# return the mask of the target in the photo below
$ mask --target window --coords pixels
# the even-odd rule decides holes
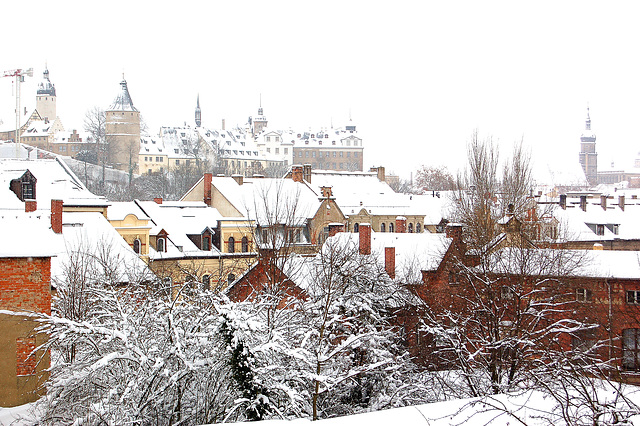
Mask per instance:
[[[242,252],[247,252],[249,251],[248,242],[248,238],[245,236],[244,236],[241,241],[241,246]]]
[[[515,299],[514,298],[515,294],[513,290],[509,287],[508,286],[505,286],[501,287],[501,298],[507,300]]]
[[[206,274],[202,276],[202,281],[203,289],[206,290],[210,290],[210,275]]]
[[[577,288],[576,291],[576,301],[581,302],[587,302],[592,300],[592,296],[591,291],[585,288]]]
[[[622,344],[623,348],[622,364],[624,369],[636,371],[640,369],[640,329],[636,328],[623,330],[623,340]]]
[[[35,185],[31,182],[23,182],[22,185],[22,196],[23,200],[27,200],[26,199],[30,200],[35,199],[34,188]]]
[[[358,156],[358,152],[355,152],[354,155],[355,158],[359,157]]]
[[[267,147],[266,149],[267,153],[270,153],[271,151],[270,147]]]
[[[451,270],[448,274],[448,283],[451,284],[459,284],[460,280],[459,279],[459,275],[456,273],[452,271]]]
[[[418,223],[416,225],[416,233],[420,233],[422,232],[421,225],[422,224]]]
[[[284,154],[287,155],[288,153],[288,148],[284,148]]]
[[[604,236],[604,225],[596,225],[596,235],[602,236],[603,234]]]
[[[351,156],[351,152],[347,152],[347,157],[350,158]]]
[[[344,152],[342,151],[340,151],[339,156],[342,158],[344,156]]]
[[[309,152],[307,151],[305,151],[305,158],[308,158],[309,156]]]
[[[175,164],[178,165],[180,164],[180,160],[178,159],[176,159]]]
[[[275,154],[279,154],[279,148],[275,148]]]
[[[227,278],[228,285],[230,285],[234,282],[236,278],[234,274],[229,274]]]
[[[640,304],[640,290],[630,290],[626,292],[627,298],[627,303],[632,304]]]
[[[355,233],[358,233],[359,231],[359,225],[360,224],[356,223],[354,224],[354,228],[353,228]]]
[[[209,251],[210,249],[210,237],[208,236],[204,236],[202,242],[202,250],[205,251]]]
[[[136,238],[133,242],[133,249],[135,253],[140,254],[141,252],[141,242],[140,240]]]
[[[413,223],[409,223],[408,226],[408,231],[409,233],[413,233],[414,228],[413,227]]]
[[[299,153],[298,157],[301,158],[302,158],[303,154],[300,150]]]
[[[166,252],[165,241],[165,239],[163,238],[158,238],[157,241],[157,251],[160,252]]]
[[[316,156],[316,151],[313,151],[312,154],[312,158],[315,158]]]
[[[388,230],[389,228],[389,232],[393,233],[394,231],[394,225],[391,221],[391,223],[389,223]]]
[[[228,244],[228,252],[230,253],[234,253],[235,251],[235,240],[233,237],[229,237]]]
[[[385,223],[381,223],[380,228],[380,232],[385,232]]]
[[[590,352],[596,344],[597,340],[596,331],[597,333],[597,327],[590,327],[592,328],[587,328],[576,331],[571,337],[571,343],[573,351],[577,352],[586,353]]]

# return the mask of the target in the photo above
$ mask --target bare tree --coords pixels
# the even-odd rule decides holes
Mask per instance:
[[[445,166],[429,166],[423,165],[416,173],[415,185],[417,188],[429,191],[436,191],[451,190],[455,189],[455,180],[454,178]]]

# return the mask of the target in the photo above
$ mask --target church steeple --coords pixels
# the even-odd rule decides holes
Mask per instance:
[[[197,103],[195,111],[195,122],[197,127],[200,127],[201,125],[201,110],[199,102],[199,93],[197,96]]]
[[[589,107],[587,107],[587,116],[585,124],[585,129],[587,130],[591,130],[591,122],[589,110]]]
[[[112,111],[138,111],[133,105],[131,97],[129,93],[127,83],[124,77],[124,72],[123,74],[123,78],[120,84],[121,90],[114,101],[109,110]]]
[[[260,101],[258,111],[258,116],[253,119],[253,135],[255,136],[262,132],[267,126],[268,122],[267,123],[267,119],[264,115],[263,110],[261,103],[261,94],[260,96]]]
[[[587,106],[587,114],[585,122],[585,129],[580,137],[581,145],[579,156],[579,160],[588,181],[590,185],[596,185],[598,180],[597,173],[596,135],[592,132],[591,125],[590,110]]]

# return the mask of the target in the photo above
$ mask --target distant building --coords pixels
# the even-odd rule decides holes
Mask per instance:
[[[138,160],[140,153],[140,141],[141,137],[140,124],[140,113],[134,106],[130,95],[128,89],[127,83],[123,74],[123,79],[120,84],[121,90],[110,107],[106,112],[106,121],[105,128],[106,142],[109,146],[108,163],[112,164],[114,168],[132,173],[138,173]]]
[[[596,137],[591,128],[591,121],[589,112],[589,108],[587,108],[587,116],[585,126],[585,130],[582,134],[580,139],[581,141],[581,146],[579,156],[579,160],[588,181],[590,185],[596,185],[598,178],[597,162],[596,141]]]

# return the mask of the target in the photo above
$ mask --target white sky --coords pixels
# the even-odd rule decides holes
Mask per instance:
[[[33,67],[37,74],[23,85],[23,106],[35,106],[35,90],[46,61],[58,96],[58,113],[67,129],[81,128],[85,111],[93,106],[108,107],[117,94],[123,70],[133,100],[154,133],[162,125],[193,123],[196,96],[199,92],[204,126],[218,128],[223,117],[229,126],[256,115],[260,96],[271,128],[301,128],[344,125],[350,113],[365,141],[365,167],[382,165],[406,178],[421,164],[448,165],[453,171],[464,162],[465,146],[474,129],[499,141],[505,153],[514,141],[523,138],[537,159],[555,156],[560,163],[576,162],[588,102],[597,142],[600,168],[614,160],[617,167],[630,167],[640,148],[637,137],[640,113],[639,2],[546,1],[526,2],[502,1],[208,1],[42,1],[1,2],[3,40],[0,51],[0,71]],[[11,78],[0,79],[0,120],[15,122]]]

